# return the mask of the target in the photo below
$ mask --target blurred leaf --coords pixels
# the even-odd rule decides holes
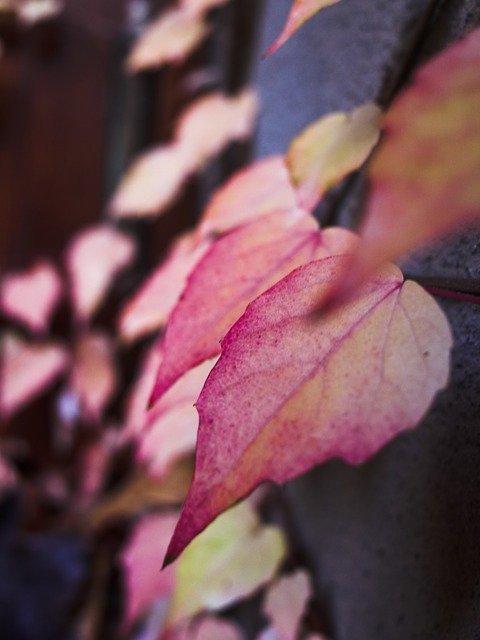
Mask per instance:
[[[196,453],[195,475],[167,556],[172,561],[197,534],[220,513],[267,480],[282,483],[329,459],[340,457],[351,463],[362,463],[402,431],[414,427],[425,414],[435,395],[448,381],[452,336],[447,320],[435,301],[418,285],[410,281],[404,282],[401,272],[393,265],[389,265],[364,287],[356,299],[333,314],[318,314],[318,306],[345,265],[346,257],[334,256],[307,264],[295,270],[254,301],[222,341],[222,355],[209,376],[197,403],[200,420]]]
[[[177,125],[174,142],[145,153],[137,158],[122,179],[109,205],[109,214],[114,217],[145,217],[159,215],[172,203],[186,179],[222,150],[229,142],[246,139],[252,131],[257,109],[256,99],[252,92],[245,91],[237,96],[231,97],[216,93],[200,98],[191,104],[182,114]]]
[[[371,190],[360,232],[363,239],[353,260],[333,295],[340,301],[352,296],[360,284],[385,261],[392,260],[457,227],[480,216],[480,29],[477,29],[426,64],[416,75],[412,85],[399,95],[385,116],[385,137],[371,163]]]
[[[206,240],[195,246],[193,242],[185,238],[176,243],[165,260],[163,260],[123,309],[119,319],[119,332],[122,338],[129,341],[137,339],[146,334],[159,329],[165,325],[171,312],[178,300],[184,288],[188,276],[210,246],[210,242]]]
[[[231,0],[180,0],[180,6],[187,12],[193,15],[203,15],[207,13],[211,10],[229,2]]]
[[[176,136],[178,143],[190,156],[196,171],[200,168],[210,159],[218,154],[229,142],[243,140],[251,134],[257,113],[257,100],[255,94],[250,90],[246,89],[234,96],[226,96],[220,93],[213,93],[198,99],[181,114],[176,129]]]
[[[312,210],[325,193],[347,175],[362,165],[379,139],[381,110],[372,103],[367,103],[349,113],[339,112],[328,114],[309,126],[293,140],[287,153],[286,160],[293,182],[298,189],[299,203],[308,210]]]
[[[44,260],[39,260],[27,271],[7,274],[2,279],[0,287],[0,305],[3,313],[27,325],[32,332],[42,332],[47,330],[52,315],[62,294],[62,284],[59,274],[52,264]]]
[[[269,620],[275,632],[274,637],[278,640],[291,640],[298,637],[300,622],[305,610],[306,605],[311,595],[311,588],[309,576],[304,570],[297,570],[295,573],[281,578],[268,589],[263,606],[263,611]]]
[[[52,382],[64,371],[68,363],[69,357],[64,347],[54,343],[30,344],[13,334],[4,334],[0,341],[0,415],[6,419],[22,406],[47,389]]]
[[[246,168],[239,171],[214,193],[202,217],[199,225],[198,234],[203,237],[213,234],[222,234],[263,215],[277,211],[292,209],[296,206],[296,194],[290,182],[289,176],[282,156],[271,156],[257,161]]]
[[[185,497],[193,474],[193,464],[190,456],[177,462],[161,480],[140,473],[115,492],[109,495],[95,507],[91,511],[86,517],[86,529],[97,530],[119,521],[137,517],[150,510],[161,507],[181,504]]]
[[[174,461],[183,455],[194,452],[196,443],[198,424],[198,414],[194,406],[199,396],[206,379],[215,363],[215,359],[205,362],[189,371],[176,382],[151,410],[146,413],[144,427],[138,438],[138,459],[146,463],[150,474],[161,477],[166,473]],[[153,388],[154,377],[150,389]]]
[[[201,13],[194,13],[185,11],[181,8],[173,8],[163,12],[159,17],[149,24],[136,41],[126,63],[127,71],[136,72],[168,63],[181,63],[204,39],[209,31]]]
[[[109,211],[110,215],[117,218],[126,217],[145,217],[159,214],[174,201],[185,181],[192,171],[191,162],[192,162],[187,149],[176,144],[166,145],[144,153],[137,158],[129,168],[123,177],[109,205]]]
[[[212,616],[207,616],[197,621],[190,621],[173,629],[168,630],[161,634],[158,640],[243,640],[244,637],[237,625],[229,621]]]
[[[99,421],[105,408],[116,389],[117,383],[117,376],[112,341],[107,334],[97,331],[82,335],[77,342],[74,352],[73,365],[70,377],[69,390],[75,395],[79,402],[83,416],[88,420]]]
[[[19,0],[14,1],[16,12],[20,20],[29,27],[45,20],[49,20],[55,17],[63,11],[64,7],[64,3],[60,0]]]
[[[255,512],[248,502],[243,502],[223,514],[214,522],[187,548],[177,564],[177,579],[168,618],[168,626],[173,626],[203,610],[219,610],[238,600],[247,596],[273,577],[285,556],[286,544],[283,534],[277,527],[261,525]]]
[[[145,517],[137,523],[127,546],[120,557],[123,568],[126,592],[125,624],[129,626],[140,615],[146,613],[156,600],[170,597],[174,589],[177,568],[173,566],[161,571],[159,555],[166,549],[179,514],[156,514]]]
[[[97,225],[84,230],[75,236],[68,248],[66,258],[66,264],[70,278],[72,301],[77,318],[82,321],[86,321],[97,309],[111,284],[113,278],[133,260],[135,251],[135,245],[132,239],[128,236],[107,225]]]

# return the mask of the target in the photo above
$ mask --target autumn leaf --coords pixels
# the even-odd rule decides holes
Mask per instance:
[[[344,253],[354,240],[353,234],[341,229],[330,229],[320,234],[316,220],[303,212],[296,210],[276,212],[244,226],[217,241],[207,253],[190,276],[182,296],[170,317],[164,338],[163,355],[152,398],[154,402],[182,375],[194,366],[220,353],[220,342],[228,330],[244,311],[249,302],[295,268],[304,263],[334,253]]]
[[[31,27],[43,21],[52,19],[62,12],[64,8],[64,3],[59,0],[24,0],[21,2],[15,2],[14,6],[18,17],[26,26]]]
[[[245,223],[272,212],[284,209],[293,209],[296,205],[296,194],[291,184],[283,156],[271,156],[257,161],[238,172],[220,188],[214,194],[202,216],[198,229],[198,236],[203,237],[214,234],[223,234]]]
[[[66,264],[70,279],[72,301],[77,318],[82,321],[86,321],[96,311],[107,291],[114,277],[132,261],[135,251],[135,245],[132,239],[128,236],[107,225],[99,225],[88,228],[76,235],[68,248],[66,256]]]
[[[172,566],[163,571],[159,571],[158,562],[159,553],[165,548],[177,522],[177,514],[159,514],[148,516],[139,521],[135,528],[128,544],[122,553],[121,558],[125,579],[126,593],[125,624],[129,626],[140,615],[146,612],[157,599],[170,597],[174,589],[176,577],[176,567]]]
[[[167,257],[160,264],[123,309],[119,319],[119,333],[124,340],[130,341],[161,328],[165,325],[183,290],[188,276],[203,256],[210,245],[210,241],[206,240],[196,245],[185,238],[174,246]]]
[[[248,595],[271,578],[276,572],[285,555],[286,549],[286,542],[282,533],[277,527],[261,525],[255,512],[247,501],[238,505],[221,516],[196,539],[178,562],[177,580],[168,617],[168,625],[172,626],[204,610],[219,610]]]
[[[138,157],[127,170],[110,202],[108,209],[109,214],[114,218],[131,217],[142,217],[155,215],[161,212],[174,201],[185,181],[194,169],[187,148],[176,144],[170,144],[145,152]]]
[[[152,477],[141,471],[115,490],[108,493],[103,500],[91,508],[84,518],[84,527],[88,533],[98,531],[110,525],[138,518],[155,509],[180,505],[185,498],[193,475],[193,459],[188,456],[177,461],[161,479]],[[159,558],[164,554],[168,540],[160,554]]]
[[[227,620],[210,615],[192,621],[188,620],[174,628],[165,630],[157,640],[244,640],[244,636],[239,627],[235,624]]]
[[[211,10],[220,6],[227,3],[230,0],[180,0],[180,5],[183,10],[193,15],[203,15]]]
[[[142,217],[159,215],[174,201],[186,179],[201,168],[230,142],[242,140],[249,136],[254,125],[257,109],[256,99],[252,91],[246,90],[236,96],[226,96],[217,92],[200,98],[194,102],[181,114],[175,130],[175,138],[173,142],[142,154],[135,160],[122,179],[108,207],[109,214],[114,217]]]
[[[340,457],[351,463],[361,463],[399,433],[416,425],[426,412],[434,396],[447,383],[452,339],[447,320],[434,301],[422,288],[410,281],[404,282],[400,271],[391,264],[369,282],[353,302],[328,315],[318,315],[318,308],[332,281],[344,267],[345,257],[336,256],[313,262],[297,269],[253,302],[223,340],[221,357],[209,376],[197,403],[200,419],[197,444],[195,476],[167,556],[167,561],[174,559],[197,534],[220,513],[263,481],[284,482],[331,458]]]
[[[244,140],[251,134],[257,113],[258,104],[255,94],[250,89],[246,89],[234,96],[226,96],[220,93],[213,93],[200,98],[196,101],[182,113],[176,127],[176,138],[178,143],[188,154],[197,170],[203,166],[207,160],[217,155],[225,146],[228,142]]]
[[[72,371],[70,377],[69,389],[78,400],[82,413],[86,419],[96,421],[100,419],[108,402],[115,391],[117,384],[117,376],[112,342],[108,335],[97,331],[81,336],[75,346]]]
[[[69,357],[64,347],[56,343],[30,344],[13,334],[4,334],[0,342],[0,415],[6,419],[25,404],[48,388],[51,383],[64,371],[68,363]]]
[[[292,142],[286,156],[286,161],[293,183],[297,187],[299,204],[308,210],[313,209],[325,192],[334,186],[349,173],[359,168],[367,158],[380,137],[380,109],[374,103],[367,103],[349,113],[339,112],[328,114],[309,126],[298,136]]]
[[[285,25],[281,33],[274,42],[267,50],[266,55],[270,55],[279,49],[303,24],[321,10],[340,1],[338,0],[294,0]]]
[[[6,493],[13,489],[17,483],[17,474],[14,468],[10,464],[4,457],[0,455],[0,499],[4,500],[3,499]]]
[[[148,516],[137,524],[130,540],[122,555],[122,563],[126,580],[127,592],[126,620],[128,625],[160,598],[171,597],[167,621],[167,627],[173,631],[181,623],[204,611],[216,611],[249,594],[273,577],[286,553],[286,542],[282,532],[275,526],[262,525],[251,505],[245,502],[228,511],[200,535],[180,560],[165,571],[159,571],[158,559],[164,554],[179,514],[161,514]]]
[[[452,230],[459,224],[480,217],[480,32],[479,28],[464,39],[452,46],[421,68],[410,87],[402,92],[385,115],[385,136],[371,164],[371,193],[360,231],[363,241],[333,295],[339,300],[352,296],[359,285],[385,261],[394,259]]]
[[[263,612],[270,621],[276,640],[291,640],[298,637],[300,622],[305,610],[306,605],[311,595],[311,587],[308,574],[302,570],[297,570],[294,574],[282,577],[276,583],[271,586],[266,595],[263,607]]]
[[[198,425],[198,415],[194,405],[198,398],[207,377],[216,361],[209,360],[192,369],[179,379],[145,416],[144,426],[138,438],[137,456],[140,461],[145,462],[151,475],[162,477],[170,468],[173,462],[183,455],[194,452],[196,442]]]
[[[126,63],[126,67],[129,72],[136,72],[168,63],[180,63],[198,46],[207,35],[209,30],[207,25],[200,13],[196,14],[185,11],[181,8],[175,8],[165,11],[157,18],[149,24],[136,41]]]
[[[3,278],[0,285],[0,307],[5,314],[25,324],[32,332],[43,332],[47,330],[52,315],[62,294],[62,283],[56,268],[45,260],[39,260],[27,271],[6,274]]]

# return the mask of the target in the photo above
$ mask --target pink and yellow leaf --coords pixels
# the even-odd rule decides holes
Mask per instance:
[[[401,271],[391,265],[369,282],[354,301],[331,314],[319,315],[318,306],[343,268],[346,258],[337,256],[313,262],[297,269],[253,302],[223,341],[221,358],[209,376],[197,404],[200,419],[194,479],[167,555],[167,561],[175,558],[196,535],[221,512],[265,480],[284,482],[329,459],[339,457],[356,464],[365,461],[400,432],[415,426],[425,414],[435,394],[447,383],[452,339],[447,320],[432,298],[412,281],[403,282]]]

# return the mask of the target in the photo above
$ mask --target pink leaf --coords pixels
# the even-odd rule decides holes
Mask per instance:
[[[345,257],[336,256],[313,262],[296,270],[254,301],[223,341],[221,358],[209,376],[197,404],[200,418],[194,479],[167,555],[167,561],[174,559],[197,534],[220,513],[265,480],[284,482],[329,459],[339,457],[351,463],[362,463],[404,429],[413,428],[426,412],[434,396],[447,383],[452,339],[447,320],[432,298],[411,280],[404,283],[401,272],[391,264],[369,282],[356,299],[333,314],[319,315],[317,309],[333,280],[344,267]]]
[[[132,438],[136,438],[143,430],[147,420],[149,400],[157,372],[163,358],[161,342],[157,342],[149,350],[142,361],[139,374],[137,374],[136,381],[129,396],[126,413],[124,435],[127,439]]]
[[[195,169],[199,169],[209,160],[220,152],[230,141],[238,141],[248,138],[252,131],[257,112],[257,101],[253,92],[245,89],[242,93],[231,97],[216,93],[200,98],[184,111],[180,118],[176,128],[176,138],[180,148],[183,148],[195,164]]]
[[[0,345],[0,416],[7,418],[12,414],[36,396],[42,393],[66,368],[68,361],[68,354],[62,346],[53,343],[41,344],[29,344],[13,334],[7,334],[2,337]]]
[[[227,3],[230,0],[180,0],[180,5],[184,10],[193,15],[203,15],[211,10],[220,6]]]
[[[207,35],[209,30],[201,14],[196,14],[185,11],[181,8],[174,8],[165,11],[147,26],[135,43],[126,63],[127,71],[136,72],[168,63],[180,63],[193,51],[197,48]]]
[[[98,332],[92,332],[81,337],[78,341],[75,349],[73,367],[70,379],[70,390],[78,399],[82,412],[86,419],[94,421],[99,421],[108,402],[115,391],[117,384],[116,366],[114,361],[113,346],[111,340],[106,334]]]
[[[193,159],[189,157],[188,149],[175,144],[166,145],[144,153],[137,158],[127,171],[109,205],[109,212],[112,217],[142,217],[155,215],[161,212],[174,201],[187,178],[193,170],[192,164]]]
[[[345,299],[354,294],[357,287],[386,260],[392,260],[449,231],[464,222],[480,217],[480,28],[455,44],[428,63],[418,72],[412,85],[400,94],[385,116],[385,138],[374,158],[371,167],[371,195],[360,230],[363,240],[352,264],[344,275],[336,294],[338,299]]]
[[[311,590],[310,581],[308,575],[305,571],[299,570],[295,573],[281,578],[268,590],[263,607],[264,612],[271,622],[275,632],[275,636],[276,640],[290,640],[298,637],[300,621],[304,613],[306,605],[311,595]]]
[[[134,340],[146,334],[159,329],[165,325],[183,290],[189,275],[210,245],[209,241],[202,242],[197,246],[192,246],[191,242],[185,243],[185,238],[181,243],[177,243],[170,252],[166,259],[162,262],[123,309],[119,321],[119,330],[121,337],[129,341]]]
[[[146,462],[151,475],[161,476],[165,475],[174,461],[183,455],[194,452],[196,442],[198,425],[198,415],[194,405],[215,362],[210,360],[189,371],[175,383],[154,407],[145,416],[144,427],[139,439],[138,458]]]
[[[266,55],[270,55],[279,49],[303,24],[321,10],[340,1],[338,0],[293,0],[292,6],[283,30],[271,46],[267,50]]]
[[[222,234],[238,226],[263,215],[283,209],[293,209],[296,205],[295,192],[290,182],[287,170],[282,156],[272,156],[258,161],[237,173],[215,193],[203,215],[199,227],[199,235],[204,236],[211,234]]]
[[[4,313],[26,324],[33,332],[42,332],[47,330],[52,314],[58,303],[62,293],[62,283],[59,275],[55,268],[47,261],[38,261],[29,271],[8,274],[2,279],[0,291],[0,305]]]
[[[114,217],[141,217],[159,215],[175,199],[186,179],[222,150],[230,142],[245,139],[250,135],[254,124],[257,107],[254,95],[249,91],[245,91],[237,96],[230,97],[217,93],[198,99],[184,111],[179,120],[175,133],[176,139],[172,144],[155,149],[141,155],[127,171],[109,205],[109,213]]]
[[[171,384],[189,369],[220,352],[220,341],[234,322],[241,316],[249,302],[299,265],[317,258],[334,253],[344,253],[353,241],[353,234],[340,229],[330,229],[321,234],[314,219],[300,211],[285,211],[271,214],[247,225],[218,240],[203,258],[189,278],[186,288],[167,325],[164,342],[164,357],[158,375],[152,399],[157,400]]]
[[[244,640],[244,637],[237,626],[229,621],[211,616],[207,616],[198,621],[188,621],[172,630],[168,630],[160,636],[159,640]]]
[[[126,601],[125,624],[129,625],[140,615],[146,612],[157,599],[171,597],[175,584],[176,567],[170,567],[160,572],[159,565],[159,556],[166,547],[174,529],[178,516],[171,514],[149,515],[137,524],[127,546],[122,553],[121,560],[125,576],[126,588]]]
[[[0,455],[0,499],[3,498],[5,492],[9,491],[16,486],[17,482],[17,475],[14,469],[4,457]]]
[[[76,236],[67,251],[66,261],[71,283],[73,304],[77,318],[82,321],[88,320],[100,304],[108,289],[114,277],[131,262],[134,256],[135,246],[131,238],[111,227],[98,225],[87,229]]]

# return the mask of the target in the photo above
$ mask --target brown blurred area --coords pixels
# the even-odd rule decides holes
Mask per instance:
[[[79,229],[100,219],[111,191],[130,158],[141,149],[168,138],[179,111],[196,93],[188,88],[188,78],[198,69],[213,69],[213,88],[236,89],[231,70],[246,67],[238,57],[238,43],[245,50],[245,7],[237,2],[217,17],[224,25],[222,38],[229,43],[230,55],[223,49],[219,58],[219,42],[207,42],[181,67],[170,67],[134,78],[124,76],[122,64],[133,34],[128,29],[128,0],[66,0],[64,12],[49,21],[26,28],[3,16],[0,22],[0,41],[4,42],[0,65],[0,269],[25,268],[36,258],[43,256],[59,259],[69,238]],[[196,219],[199,203],[198,180],[191,182],[183,196],[159,223],[143,225],[141,232],[148,237],[147,253],[152,253],[150,261],[154,263],[170,238]],[[170,3],[157,0],[146,3],[151,15]],[[251,26],[253,15],[246,15]]]
[[[0,254],[2,267],[23,267],[37,255],[57,256],[69,236],[81,226],[95,221],[101,212],[104,200],[104,165],[108,100],[108,76],[113,43],[122,25],[123,18],[122,3],[117,0],[69,0],[62,16],[28,29],[22,28],[5,18],[2,25],[5,45],[0,67]]]

